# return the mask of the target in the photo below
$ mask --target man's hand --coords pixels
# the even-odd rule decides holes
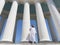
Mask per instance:
[[[31,31],[31,28],[28,30]]]

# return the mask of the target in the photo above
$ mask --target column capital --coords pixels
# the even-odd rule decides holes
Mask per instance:
[[[35,0],[34,3],[40,2],[39,3],[41,2],[39,0]]]
[[[24,0],[24,5],[26,3],[30,3],[29,0]]]
[[[52,4],[53,3],[54,4],[53,0],[46,0],[47,3]]]
[[[18,4],[18,2],[17,1],[13,1],[14,4]]]

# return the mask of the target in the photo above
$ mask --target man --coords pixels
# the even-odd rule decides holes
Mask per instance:
[[[35,40],[36,36],[36,32],[37,34],[35,27],[34,28],[33,24],[29,30],[30,31],[29,42],[32,43],[36,43],[36,38]]]

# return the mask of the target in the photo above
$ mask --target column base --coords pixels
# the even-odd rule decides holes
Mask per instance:
[[[13,43],[13,41],[6,41],[0,40],[0,43]]]
[[[39,41],[51,41],[53,40],[47,39],[42,39]]]
[[[29,43],[29,41],[22,41],[19,43]]]
[[[28,43],[30,41],[26,40],[21,40],[21,43]]]

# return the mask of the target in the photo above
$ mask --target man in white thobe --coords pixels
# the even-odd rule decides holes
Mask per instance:
[[[30,31],[29,42],[34,43],[36,42],[36,38],[35,40],[36,36],[36,32],[37,34],[35,27],[32,25],[30,29]]]

